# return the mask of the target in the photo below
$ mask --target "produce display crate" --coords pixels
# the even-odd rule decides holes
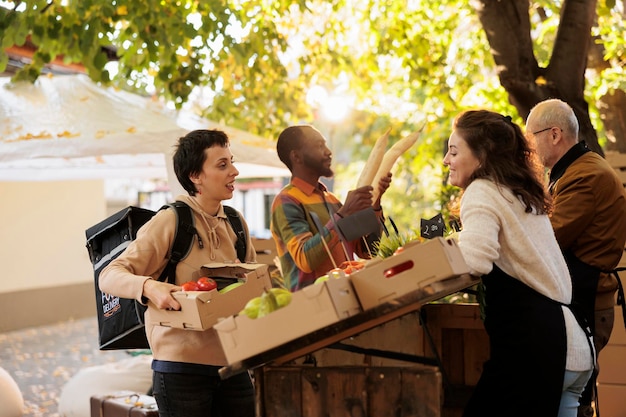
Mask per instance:
[[[296,304],[296,299],[303,296],[297,294],[317,285],[313,285],[294,293],[291,304],[276,311],[263,318],[254,320],[239,316],[229,317],[219,322],[214,328],[217,332],[227,357],[228,365],[220,368],[219,373],[223,379],[238,373],[252,370],[265,365],[282,365],[346,340],[360,339],[361,335],[370,330],[417,311],[427,303],[475,285],[479,280],[475,277],[467,274],[434,283],[371,309],[338,319],[335,312],[335,323],[320,325],[317,313],[302,315],[302,308],[291,308]],[[324,316],[332,311],[332,305],[327,303],[328,307],[324,311]],[[340,282],[340,279],[332,279],[323,283]],[[311,330],[311,321],[315,326],[316,330]],[[417,334],[412,339],[419,339],[421,335]],[[414,350],[408,354],[421,353]],[[232,338],[227,335],[232,332]],[[240,331],[238,324],[242,325]]]
[[[257,417],[320,417],[324,416],[341,417],[357,416],[365,417],[440,417],[442,397],[441,384],[441,375],[436,367],[424,366],[375,367],[365,366],[317,367],[303,365],[267,366],[256,369],[254,373],[257,399]]]
[[[338,342],[345,347],[338,349],[335,344],[330,347],[318,350],[306,357],[306,360],[313,360],[317,366],[361,366],[365,364],[369,366],[388,367],[405,366],[408,362],[398,358],[376,354],[377,351],[398,353],[403,355],[424,356],[424,348],[425,344],[423,328],[420,323],[419,312],[412,312]],[[367,349],[362,352],[355,352],[352,347]]]
[[[265,289],[271,288],[271,282],[267,265],[244,263],[234,264],[215,263],[202,266],[201,270],[196,274],[204,276],[219,277],[245,280],[244,284],[226,293],[221,293],[216,290],[208,291],[191,291],[187,292],[181,291],[172,293],[173,297],[181,304],[181,310],[168,310],[155,308],[151,309],[149,319],[151,323],[155,323],[161,326],[178,328],[188,330],[203,331],[210,328],[217,323],[219,319],[235,314],[242,310],[249,300],[262,294]]]
[[[317,330],[322,329],[361,312],[361,308],[348,278],[344,277],[327,281],[320,284],[311,285],[293,293],[291,303],[263,317],[252,319],[244,315],[234,315],[223,319],[214,326],[229,364],[237,363],[285,343],[292,341]]]
[[[455,240],[438,237],[422,243],[417,241],[406,244],[402,252],[383,259],[376,259],[368,262],[364,268],[351,274],[351,278],[354,288],[363,310],[368,310],[384,303],[392,301],[404,295],[411,293],[436,282],[470,273],[466,263]]]
[[[433,304],[422,306],[422,316],[428,333],[432,339],[424,338],[425,343],[424,352],[426,356],[439,356],[441,363],[441,370],[444,381],[444,402],[442,410],[442,417],[461,417],[464,408],[482,372],[483,365],[489,356],[489,339],[482,321],[478,304]]]

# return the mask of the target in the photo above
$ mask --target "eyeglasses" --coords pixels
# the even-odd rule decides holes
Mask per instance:
[[[538,134],[552,129],[556,127],[549,127],[544,129],[543,129],[533,132],[532,133],[533,137],[534,136]]]

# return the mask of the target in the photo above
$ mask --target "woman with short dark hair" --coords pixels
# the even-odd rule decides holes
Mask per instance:
[[[245,220],[240,216],[247,240],[245,259],[239,259],[236,247],[237,236],[230,224],[221,202],[232,198],[238,171],[234,165],[227,135],[220,130],[195,130],[179,139],[173,159],[174,170],[180,183],[188,194],[175,198],[191,208],[197,233],[187,256],[176,265],[175,285],[158,280],[167,263],[176,232],[176,213],[172,210],[161,210],[138,231],[136,238],[119,257],[112,261],[101,273],[99,284],[102,292],[146,303],[150,300],[145,316],[147,338],[153,355],[153,394],[158,405],[160,417],[255,417],[254,389],[249,375],[244,373],[222,380],[218,372],[227,362],[215,330],[195,331],[163,326],[151,321],[152,311],[156,309],[180,310],[180,304],[170,293],[181,290],[181,284],[198,278],[201,266],[213,262],[256,262],[256,257]]]

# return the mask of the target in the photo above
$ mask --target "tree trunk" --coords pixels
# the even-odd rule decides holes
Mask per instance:
[[[580,125],[579,139],[586,141],[590,148],[602,155],[603,151],[598,143],[597,135],[589,116],[588,105],[584,98],[584,86],[588,47],[591,41],[591,28],[595,18],[596,0],[564,0],[561,10],[561,18],[550,62],[545,68],[539,66],[533,52],[533,45],[530,33],[529,0],[474,0],[472,4],[484,29],[493,54],[501,84],[509,94],[509,100],[516,108],[521,116],[526,119],[532,107],[539,102],[549,98],[558,98],[568,103],[574,110]]]
[[[615,151],[626,153],[626,93],[622,90],[616,90],[611,93],[601,97],[598,104],[600,115],[604,125],[605,131],[607,137],[606,150]]]

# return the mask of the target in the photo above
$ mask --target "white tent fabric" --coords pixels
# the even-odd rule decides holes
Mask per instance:
[[[188,114],[167,109],[161,102],[112,88],[101,87],[92,82],[86,75],[69,75],[42,76],[33,84],[25,82],[11,83],[9,77],[0,77],[0,181],[89,179],[122,177],[129,178],[171,178],[171,154],[177,139],[191,130],[201,128],[219,128],[229,135],[236,165],[240,172],[239,178],[290,176],[289,172],[276,155],[275,145],[269,140]]]

